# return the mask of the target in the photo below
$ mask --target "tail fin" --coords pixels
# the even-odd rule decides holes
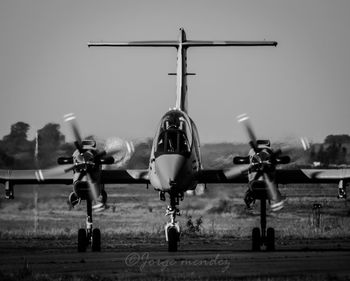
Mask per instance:
[[[273,41],[209,41],[187,40],[185,31],[182,27],[180,30],[178,41],[141,41],[119,42],[89,42],[88,47],[173,47],[177,48],[177,69],[176,74],[177,78],[176,107],[177,108],[188,113],[187,88],[187,75],[194,75],[191,73],[187,73],[187,49],[190,47],[214,47],[237,46],[277,46],[277,42]],[[175,75],[172,72],[171,75]]]

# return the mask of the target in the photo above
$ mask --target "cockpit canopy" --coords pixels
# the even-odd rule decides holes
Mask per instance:
[[[163,154],[172,154],[170,153],[187,155],[190,151],[192,142],[192,131],[191,124],[188,118],[183,112],[177,110],[173,110],[165,114],[161,121],[157,136],[157,141],[155,149],[155,155],[157,156]]]

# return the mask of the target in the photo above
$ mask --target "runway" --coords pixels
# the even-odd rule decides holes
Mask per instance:
[[[93,253],[89,250],[85,253],[76,252],[73,242],[64,244],[70,240],[59,241],[52,240],[28,241],[30,240],[1,241],[0,269],[2,273],[16,272],[27,264],[32,272],[53,275],[65,274],[80,275],[95,275],[109,277],[117,277],[122,279],[143,279],[147,277],[151,280],[161,278],[175,280],[202,280],[241,277],[269,276],[320,275],[350,277],[350,240],[341,240],[337,241],[325,240],[286,241],[278,243],[276,252],[262,252],[254,253],[250,251],[250,240],[243,240],[223,239],[223,241],[190,238],[185,244],[180,246],[179,251],[175,253],[168,253],[165,244],[159,239],[136,241],[111,245],[102,249],[101,253]]]

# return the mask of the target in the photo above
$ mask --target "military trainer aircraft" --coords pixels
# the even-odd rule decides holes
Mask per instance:
[[[54,183],[73,184],[75,188],[75,200],[87,200],[87,221],[86,230],[78,230],[78,251],[85,251],[88,245],[92,245],[92,250],[100,251],[100,232],[94,237],[92,226],[92,201],[103,194],[103,184],[144,183],[150,183],[159,194],[160,200],[166,201],[166,194],[169,198],[169,205],[166,210],[166,214],[171,218],[165,226],[165,237],[168,243],[168,251],[177,251],[180,237],[180,226],[176,219],[180,212],[178,207],[180,202],[184,197],[186,191],[195,189],[198,184],[221,183],[248,183],[248,170],[253,164],[252,162],[234,166],[226,170],[206,170],[202,168],[200,149],[199,135],[195,124],[188,114],[187,83],[187,76],[192,74],[187,72],[187,48],[198,47],[251,46],[277,46],[277,42],[273,41],[207,41],[187,40],[185,31],[182,27],[177,41],[143,41],[121,42],[89,42],[88,47],[174,47],[177,51],[177,69],[175,74],[177,78],[176,100],[175,107],[166,112],[161,119],[153,141],[148,170],[101,169],[102,162],[107,160],[100,157],[101,153],[95,152],[91,143],[84,148],[84,144],[79,134],[75,134],[77,151],[74,165],[68,170],[73,172],[73,176],[64,172],[59,174],[53,173],[49,170],[14,171],[0,170],[0,182],[5,183],[6,197],[13,200],[14,195],[13,186],[17,184],[49,184]],[[345,191],[346,182],[350,177],[350,170],[276,170],[276,183],[323,182],[334,182],[339,183],[339,190]],[[270,186],[266,176],[260,186],[264,190],[269,190]],[[279,198],[274,197],[273,193],[266,191],[267,198],[279,204]],[[73,161],[61,159],[60,164],[66,164]],[[264,245],[264,240],[259,238],[259,244]],[[256,148],[254,153],[259,154],[260,150]],[[96,242],[99,247],[93,247]],[[253,147],[257,147],[257,141]]]

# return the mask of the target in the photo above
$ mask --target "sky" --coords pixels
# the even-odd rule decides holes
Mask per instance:
[[[238,142],[247,141],[243,130],[236,120],[237,115],[246,113],[250,116],[258,137],[280,141],[305,135],[313,142],[323,141],[328,134],[350,134],[350,75],[350,1],[298,0],[293,1],[283,0],[221,0],[217,1],[201,0],[174,1],[160,0],[98,0],[1,0],[0,5],[0,137],[9,133],[11,125],[18,121],[23,121],[31,125],[29,138],[34,137],[34,132],[49,122],[59,123],[63,133],[69,136],[69,131],[63,120],[63,115],[72,112],[76,113],[83,135],[93,134],[101,138],[116,136],[128,139],[141,139],[154,136],[160,118],[169,108],[175,106],[175,77],[166,75],[176,70],[176,50],[171,48],[87,48],[87,41],[177,40],[179,27],[185,28],[188,40],[273,40],[279,42],[277,47],[257,47],[193,48],[188,51],[188,71],[198,75],[189,77],[189,114],[197,125],[202,143],[215,142]]]

